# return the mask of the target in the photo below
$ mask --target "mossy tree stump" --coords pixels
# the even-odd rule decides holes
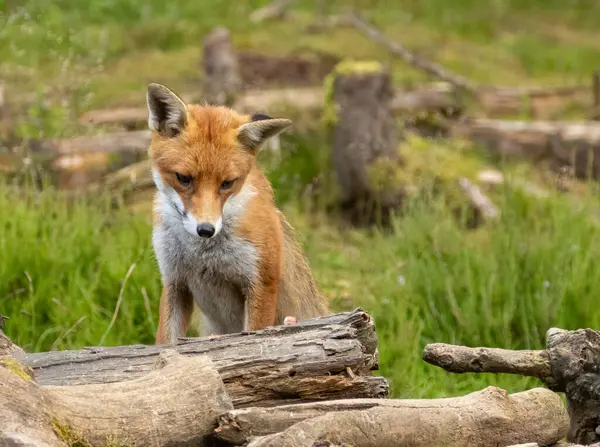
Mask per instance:
[[[332,156],[333,166],[340,186],[340,206],[350,222],[356,225],[384,224],[388,222],[389,213],[399,205],[403,194],[401,184],[397,181],[402,162],[398,149],[401,136],[393,112],[394,92],[390,72],[378,62],[341,62],[326,79],[324,118],[331,135],[333,147]]]

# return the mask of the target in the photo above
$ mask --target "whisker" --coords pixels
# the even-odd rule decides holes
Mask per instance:
[[[182,218],[185,218],[186,217],[184,212],[177,206],[177,204],[172,201],[169,197],[164,194],[162,194],[162,198],[164,199],[164,202],[171,206]]]

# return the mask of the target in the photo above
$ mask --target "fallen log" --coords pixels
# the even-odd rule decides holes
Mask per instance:
[[[249,440],[248,447],[311,447],[317,445],[351,445],[355,447],[370,447],[399,446],[409,447],[442,446],[448,447],[479,446],[503,446],[517,443],[532,442],[549,445],[559,441],[566,433],[569,422],[567,413],[558,395],[546,389],[538,388],[509,395],[505,391],[495,387],[489,387],[483,390],[459,397],[440,399],[406,400],[385,400],[366,409],[352,409],[352,403],[341,402],[338,409],[327,403],[328,408],[320,410],[315,405],[302,409],[288,407],[284,409],[269,409],[262,416],[258,413],[262,409],[248,409],[244,415],[234,410],[221,417],[217,435]],[[282,427],[282,431],[272,434],[254,437],[254,433],[270,431]],[[236,421],[241,421],[241,427],[233,427]],[[247,424],[251,421],[254,425],[253,429]]]
[[[427,345],[423,352],[423,359],[429,363],[455,373],[483,372],[515,374],[525,376],[537,377],[551,389],[556,392],[564,392],[566,396],[571,424],[567,436],[567,441],[586,445],[598,441],[598,428],[600,417],[600,374],[597,367],[600,362],[600,332],[589,329],[579,329],[572,332],[551,327],[546,334],[546,349],[537,351],[519,351],[479,347],[474,348],[437,343]]]
[[[233,105],[235,109],[245,113],[251,113],[280,108],[290,108],[308,111],[318,111],[322,109],[324,90],[320,87],[303,87],[263,90],[248,90],[238,96]],[[420,110],[429,111],[436,111],[457,106],[452,87],[446,83],[433,83],[413,90],[396,89],[392,103],[392,108],[397,112],[412,112]],[[148,112],[146,107],[139,108],[107,109],[88,111],[79,119],[82,123],[99,125],[112,124],[120,124],[126,126],[145,126]],[[187,94],[186,98],[192,101],[196,101],[200,99]],[[138,132],[138,136],[144,134]]]
[[[100,181],[89,184],[73,192],[77,195],[83,193],[94,193],[104,191],[115,191],[125,193],[135,190],[144,190],[148,188],[154,188],[155,184],[152,175],[152,165],[150,159],[145,159],[122,168],[103,177]]]
[[[157,358],[153,369],[137,379],[118,383],[75,386],[40,386],[34,378],[33,372],[11,357],[0,357],[0,421],[0,445],[66,446],[135,445],[154,446],[177,445],[212,445],[218,415],[233,408],[222,381],[211,361],[205,356],[186,358],[167,348]]]
[[[121,108],[93,111],[87,112],[82,115],[79,120],[80,124],[88,125],[109,124],[117,124],[122,126],[127,130],[133,130],[143,123],[147,121],[147,109],[141,108],[131,107],[129,108]]]
[[[572,166],[576,177],[585,178],[589,176],[595,179],[600,178],[600,123],[594,122],[509,121],[486,119],[469,119],[451,124],[448,129],[451,136],[465,138],[480,144],[496,154],[521,157],[537,160],[549,160],[558,168],[565,166]]]
[[[74,385],[112,383],[138,378],[149,371],[160,352],[169,347],[186,356],[206,355],[213,361],[222,378],[236,408],[357,397],[386,397],[389,391],[387,382],[383,377],[373,376],[370,371],[378,368],[377,338],[374,323],[367,313],[359,309],[305,321],[289,326],[278,326],[250,333],[232,334],[215,337],[182,339],[176,346],[154,345],[150,346],[94,347],[73,351],[60,351],[19,355],[17,359],[34,370],[39,385]]]

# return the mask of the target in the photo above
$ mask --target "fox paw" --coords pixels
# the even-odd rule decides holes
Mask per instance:
[[[285,317],[283,324],[286,325],[298,324],[297,323],[297,318],[292,316],[289,316]]]

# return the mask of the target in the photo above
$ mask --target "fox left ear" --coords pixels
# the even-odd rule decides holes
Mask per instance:
[[[251,121],[242,125],[238,129],[238,133],[237,137],[239,142],[246,147],[254,151],[259,150],[262,145],[269,139],[282,132],[292,124],[292,121],[288,119],[278,118],[272,118],[265,115],[254,115]]]
[[[169,138],[177,136],[185,127],[187,123],[187,108],[182,99],[164,85],[152,83],[148,87],[146,96],[148,111],[148,125],[151,130],[155,130],[161,135]]]

